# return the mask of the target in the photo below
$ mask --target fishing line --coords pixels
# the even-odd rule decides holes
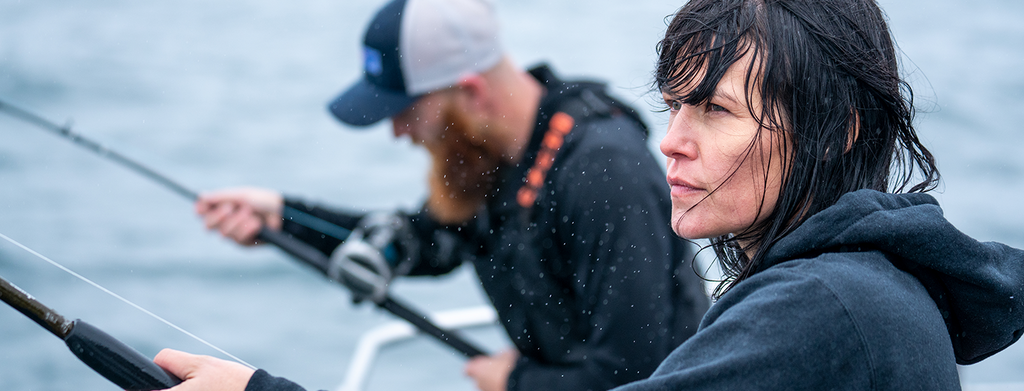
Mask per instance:
[[[252,369],[257,369],[256,367],[197,336],[144,308],[85,277],[20,243],[0,232],[0,237],[31,254],[41,259],[100,290],[129,305],[174,329],[225,355],[238,362]]]

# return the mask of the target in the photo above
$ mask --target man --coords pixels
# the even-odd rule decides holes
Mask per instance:
[[[252,244],[260,226],[284,231],[335,257],[349,245],[325,229],[323,221],[356,233],[389,227],[391,241],[375,249],[388,255],[388,275],[435,275],[446,273],[470,261],[516,349],[470,360],[465,369],[482,391],[551,389],[602,390],[649,376],[665,356],[692,334],[709,303],[690,263],[693,257],[686,242],[673,235],[669,225],[670,195],[662,172],[646,145],[647,129],[633,109],[607,96],[603,85],[591,82],[564,82],[544,65],[526,72],[516,67],[500,48],[492,5],[482,0],[396,0],[383,7],[369,25],[364,40],[364,77],[329,105],[331,113],[344,123],[362,127],[390,117],[396,137],[407,136],[430,151],[433,161],[426,204],[417,213],[367,216],[310,205],[268,190],[246,189],[203,195],[196,206],[208,226],[243,244]],[[179,352],[163,352],[156,361],[184,378],[217,364],[187,366],[199,359]],[[258,370],[248,381],[250,389],[290,389],[294,384]]]

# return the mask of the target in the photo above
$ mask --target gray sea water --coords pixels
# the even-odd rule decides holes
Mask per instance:
[[[58,121],[199,191],[242,185],[271,187],[314,200],[364,209],[414,208],[423,196],[426,155],[406,142],[394,142],[385,123],[362,132],[345,129],[326,114],[325,103],[360,75],[359,44],[364,26],[382,1],[283,1],[245,0],[149,2],[129,1],[0,0],[0,98]],[[315,389],[338,386],[360,334],[395,318],[367,306],[353,306],[346,291],[271,248],[240,248],[204,230],[185,199],[136,174],[33,127],[0,114],[0,231],[252,364]],[[1015,0],[883,0],[921,111],[916,125],[937,158],[946,180],[937,195],[952,223],[977,238],[1024,247],[1024,134],[1019,123],[1024,105],[1024,2]],[[608,79],[615,93],[642,108],[655,131],[652,148],[664,133],[665,115],[654,112],[648,89],[656,42],[680,1],[624,1],[501,0],[498,4],[506,44],[515,61],[524,66],[545,60],[564,74]],[[0,243],[0,274],[69,318],[83,318],[151,357],[163,346],[216,356],[220,354],[7,243]],[[9,307],[0,306],[0,390],[113,390],[117,388],[81,364],[60,341]],[[473,389],[462,373],[462,358],[429,339],[395,345],[378,358],[368,389]],[[487,303],[469,270],[462,269],[445,278],[396,282],[395,295],[427,312]],[[1024,381],[1024,347],[1018,344],[982,363],[961,369],[965,385]],[[472,332],[472,338],[493,351],[508,345],[500,329]]]

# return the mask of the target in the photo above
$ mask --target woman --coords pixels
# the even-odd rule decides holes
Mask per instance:
[[[896,51],[883,15],[873,0],[693,0],[676,13],[660,45],[656,81],[669,111],[669,128],[660,148],[668,158],[667,177],[672,189],[672,227],[677,234],[688,239],[709,238],[727,276],[715,292],[717,300],[702,321],[697,333],[672,353],[649,379],[626,385],[619,390],[848,389],[960,389],[956,365],[978,362],[1017,341],[1023,327],[1024,252],[1000,244],[975,242],[949,225],[933,197],[922,193],[935,187],[940,176],[931,153],[921,144],[912,125],[912,92],[899,76]]]

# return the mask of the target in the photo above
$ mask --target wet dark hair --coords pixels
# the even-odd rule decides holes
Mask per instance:
[[[659,58],[655,74],[654,86],[679,98],[685,105],[707,105],[726,70],[748,53],[754,59],[747,69],[747,107],[759,94],[763,113],[754,113],[762,124],[759,132],[770,131],[787,162],[765,162],[782,165],[782,186],[774,210],[765,220],[733,235],[713,238],[711,244],[723,267],[724,279],[715,292],[716,298],[758,270],[771,246],[800,225],[808,217],[836,203],[843,194],[863,188],[887,192],[923,192],[936,188],[940,176],[933,156],[920,142],[912,124],[914,114],[912,89],[900,78],[897,53],[883,14],[873,0],[691,0],[675,14],[662,41],[658,45]],[[745,158],[758,149],[761,137],[754,137]],[[748,259],[739,242],[758,250]]]

